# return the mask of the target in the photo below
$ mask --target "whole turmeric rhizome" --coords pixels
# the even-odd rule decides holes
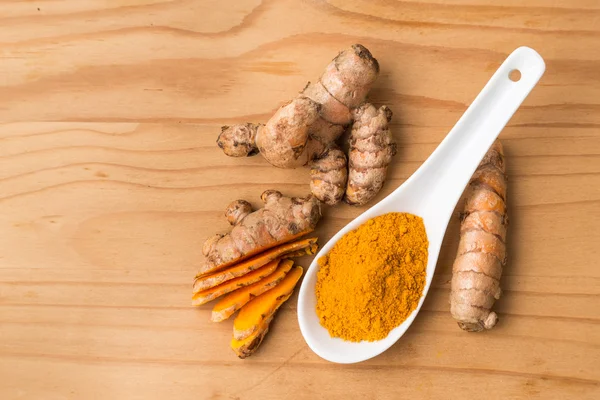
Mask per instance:
[[[380,340],[386,337],[390,331],[402,323],[416,308],[422,295],[426,280],[426,271],[428,255],[428,241],[422,218],[408,213],[389,213],[369,220],[358,228],[343,236],[328,254],[318,260],[320,268],[317,274],[316,292],[317,300],[316,310],[321,323],[329,332],[331,336],[354,342]]]

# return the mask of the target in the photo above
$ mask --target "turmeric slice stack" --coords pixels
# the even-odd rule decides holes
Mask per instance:
[[[258,348],[269,329],[269,324],[282,304],[289,299],[304,270],[300,267],[292,268],[294,262],[288,259],[315,254],[318,248],[317,238],[298,239],[313,230],[321,216],[319,201],[311,195],[305,198],[289,198],[276,191],[266,190],[261,197],[265,204],[264,208],[253,212],[250,203],[244,200],[236,200],[227,207],[224,215],[234,228],[227,234],[213,236],[204,243],[202,251],[206,258],[206,263],[196,276],[193,285],[192,304],[199,306],[225,295],[212,310],[211,321],[218,322],[227,319],[239,310],[239,314],[234,323],[234,339],[231,346],[240,358],[248,357]]]
[[[316,244],[317,238],[309,238],[281,245],[258,255],[224,270],[207,275],[198,275],[195,280],[193,288],[195,294],[214,287],[231,280],[245,275],[259,268],[280,257],[284,256],[288,253],[292,253],[296,256],[307,254],[313,254],[316,250]]]
[[[222,284],[203,291],[198,292],[193,295],[192,302],[193,305],[201,305],[209,302],[219,297],[243,287],[250,285],[272,274],[277,268],[282,263],[290,266],[294,263],[290,260],[283,260],[277,259],[247,274],[228,281]]]

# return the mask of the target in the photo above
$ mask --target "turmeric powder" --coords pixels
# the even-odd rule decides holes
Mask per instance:
[[[329,332],[331,336],[354,342],[380,340],[386,337],[392,329],[401,324],[416,308],[422,295],[426,280],[426,270],[428,254],[428,241],[422,218],[408,213],[388,213],[370,220],[342,237],[327,255],[318,260],[320,268],[317,274],[316,292],[317,302],[316,310],[321,323]]]

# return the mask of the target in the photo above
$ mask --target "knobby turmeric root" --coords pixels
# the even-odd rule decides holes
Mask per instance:
[[[381,189],[386,178],[387,168],[396,152],[396,145],[393,140],[388,124],[392,116],[391,110],[386,105],[378,109],[371,104],[367,103],[353,111],[354,119],[350,139],[349,166],[349,175],[348,186],[346,190],[345,200],[348,204],[357,205],[363,205],[370,201]]]
[[[273,288],[255,298],[242,307],[238,315],[234,320],[233,335],[235,340],[242,340],[247,338],[258,330],[281,306],[292,294],[296,284],[300,278],[303,271],[302,267],[296,267],[290,271],[280,283]]]
[[[281,282],[290,270],[293,264],[292,260],[284,260],[273,273],[253,284],[239,289],[222,298],[213,308],[211,319],[214,322],[220,322],[227,319],[242,307],[254,298],[271,289]]]
[[[309,82],[302,92],[293,100],[283,105],[264,125],[249,123],[223,127],[217,141],[220,148],[229,156],[240,157],[261,153],[270,164],[283,168],[295,168],[311,163],[311,191],[316,198],[328,204],[335,204],[341,200],[347,185],[346,158],[337,148],[336,141],[356,116],[355,110],[364,103],[368,93],[379,74],[379,64],[366,47],[356,44],[341,52],[330,62],[317,82]],[[358,168],[378,168],[380,172],[386,173],[380,159],[385,159],[386,155],[382,155]],[[363,125],[369,125],[368,118],[380,119],[375,113],[363,112],[359,114]],[[387,120],[384,131],[392,114],[386,111]],[[372,140],[372,144],[380,147],[384,145]],[[367,184],[371,181],[367,179],[358,184]],[[370,179],[382,183],[383,178]],[[376,193],[381,185],[370,190]],[[382,148],[377,152],[386,150]]]
[[[239,277],[228,281],[215,287],[195,293],[192,298],[192,305],[201,305],[209,302],[221,296],[259,281],[264,278],[267,277],[275,271],[282,260],[278,259],[268,263],[264,266]]]
[[[501,292],[499,281],[506,261],[506,233],[508,222],[506,206],[506,183],[504,157],[501,142],[495,141],[472,177],[466,192],[465,207],[461,224],[461,236],[456,259],[454,263],[451,287],[451,313],[462,329],[468,331],[479,331],[492,328],[497,322],[498,317],[491,309],[495,301],[500,298]]]
[[[337,148],[333,148],[328,151],[320,158],[311,163],[311,183],[310,181],[311,192],[326,204],[333,205],[339,202],[343,197],[346,190],[348,175],[346,168],[347,160],[346,156],[343,151]]]
[[[203,246],[203,253],[206,258],[206,264],[199,270],[199,275],[206,275],[225,268],[273,247],[290,241],[314,230],[317,223],[321,216],[319,201],[311,195],[305,198],[292,198],[283,196],[279,191],[267,190],[260,196],[265,205],[262,209],[253,212],[249,203],[243,200],[238,200],[230,204],[225,213],[228,220],[234,226],[230,233],[223,235],[218,234],[208,239]]]
[[[275,248],[266,251],[248,260],[243,261],[227,269],[206,275],[197,275],[193,285],[194,294],[202,292],[236,278],[241,277],[266,265],[276,259],[285,256],[289,253],[293,253],[297,256],[304,255],[300,252],[305,249],[305,254],[315,253],[314,245],[316,244],[317,238],[309,238],[290,243],[286,243]]]

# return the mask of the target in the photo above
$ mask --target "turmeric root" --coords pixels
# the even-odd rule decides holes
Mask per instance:
[[[233,335],[236,340],[243,340],[259,330],[262,324],[271,317],[292,294],[295,286],[301,276],[303,271],[302,267],[296,267],[289,272],[281,282],[272,289],[255,298],[242,307],[238,315],[234,321]]]
[[[347,160],[346,156],[340,149],[332,148],[324,155],[311,163],[311,184],[310,182],[311,191],[316,197],[325,203],[331,205],[335,205],[343,198],[346,188],[348,174],[346,168]]]
[[[228,318],[252,299],[273,288],[282,281],[291,268],[293,263],[291,260],[285,260],[278,265],[277,270],[263,279],[251,285],[239,289],[222,298],[213,308],[211,318],[212,322],[220,322]]]
[[[348,188],[346,190],[345,202],[354,205],[363,205],[370,201],[380,190],[386,178],[387,168],[396,152],[396,145],[393,141],[388,125],[392,115],[391,111],[386,105],[378,109],[371,104],[367,103],[353,111],[354,119],[350,140]]]
[[[456,259],[454,263],[451,287],[451,313],[462,329],[468,331],[479,331],[492,328],[497,322],[498,317],[491,309],[495,301],[500,298],[501,292],[499,281],[506,261],[506,233],[508,221],[506,210],[506,183],[504,157],[501,142],[495,141],[472,177],[466,192],[465,207],[461,224],[461,236]]]
[[[238,225],[246,216],[252,212],[252,206],[248,201],[244,200],[236,200],[228,205],[225,211],[225,215],[228,222],[233,226]]]
[[[259,281],[273,273],[282,261],[278,259],[268,263],[264,266],[239,277],[228,281],[215,287],[195,293],[192,298],[192,305],[201,305],[209,302],[221,296]]]
[[[298,97],[282,106],[265,125],[251,123],[223,127],[217,142],[226,155],[237,157],[255,154],[260,151],[270,164],[288,168],[299,166],[301,161],[308,162],[310,157],[303,155],[310,135],[328,143],[335,141],[343,131],[344,126],[351,122],[351,109],[363,103],[366,96],[379,73],[378,62],[364,46],[356,44],[336,56],[327,67],[318,82],[308,84]],[[296,153],[291,157],[287,156]]]
[[[226,211],[227,220],[234,223],[234,227],[229,234],[223,235],[218,234],[208,239],[203,246],[203,253],[206,258],[206,264],[199,270],[199,275],[205,275],[225,268],[265,250],[290,241],[312,231],[320,218],[320,205],[317,199],[311,196],[304,198],[291,198],[283,196],[279,191],[268,190],[262,193],[261,198],[265,205],[262,209],[252,212],[250,204],[240,199],[230,204]]]
[[[363,104],[368,93],[379,74],[379,63],[364,46],[356,44],[341,52],[330,62],[317,82],[309,82],[302,92],[293,100],[283,105],[269,120],[265,125],[249,123],[223,127],[216,142],[226,155],[238,157],[261,153],[269,163],[277,167],[290,168],[311,164],[313,178],[311,188],[313,195],[318,199],[328,204],[335,204],[342,199],[346,184],[346,157],[341,157],[336,142],[345,129],[356,117],[355,109]],[[369,125],[368,118],[378,118],[376,113],[359,113],[364,125]],[[378,159],[369,163],[368,168],[379,167],[380,174],[386,170]],[[380,186],[370,190],[376,193],[383,182],[383,177],[376,181]],[[369,184],[371,180],[365,180],[364,185]],[[386,124],[384,132],[389,132]],[[378,133],[373,131],[369,136]]]
[[[197,275],[193,285],[193,289],[195,294],[217,286],[223,283],[247,274],[260,268],[280,257],[284,256],[289,253],[294,253],[298,255],[300,250],[308,248],[308,252],[312,252],[313,245],[316,244],[317,238],[309,238],[290,243],[286,243],[280,246],[260,254],[248,260],[239,263],[230,268],[207,275]]]

